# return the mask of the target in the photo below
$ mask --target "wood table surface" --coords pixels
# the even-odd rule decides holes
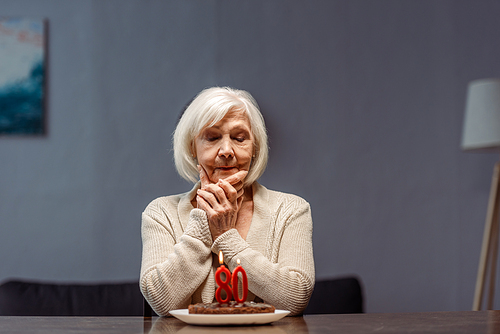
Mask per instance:
[[[412,313],[386,313],[315,315],[308,315],[301,317],[287,317],[268,325],[250,326],[231,326],[223,327],[193,326],[171,317],[152,318],[134,317],[34,317],[6,316],[0,317],[0,333],[50,333],[54,334],[63,333],[118,333],[122,334],[133,333],[189,333],[193,334],[214,333],[274,333],[278,334],[287,333],[398,333],[500,333],[500,311],[467,311],[465,312],[434,312]]]

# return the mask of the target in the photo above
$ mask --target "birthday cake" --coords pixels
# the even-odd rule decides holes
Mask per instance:
[[[271,305],[263,303],[247,302],[239,303],[235,301],[231,301],[228,303],[218,303],[218,302],[207,304],[201,303],[189,305],[188,310],[190,314],[241,314],[264,313],[274,313],[275,307]]]

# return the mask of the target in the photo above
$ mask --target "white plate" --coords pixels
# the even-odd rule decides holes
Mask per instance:
[[[192,325],[242,325],[265,324],[276,321],[284,317],[290,313],[290,311],[281,310],[277,310],[273,313],[240,314],[189,314],[188,309],[179,309],[170,311],[170,314],[182,321]]]

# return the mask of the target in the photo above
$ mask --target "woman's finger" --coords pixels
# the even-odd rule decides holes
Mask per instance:
[[[218,184],[212,184],[212,183],[205,186],[202,190],[206,191],[213,194],[216,199],[218,203],[224,203],[227,199],[227,195],[224,189],[220,187],[220,182],[216,183]]]
[[[239,207],[240,208],[243,201],[243,196],[239,196],[237,200],[237,205],[239,211]]]
[[[241,191],[239,190],[243,189],[243,182],[241,181],[239,182],[238,182],[232,185],[236,191]]]
[[[225,180],[233,186],[238,193],[241,189],[243,189],[244,184],[243,181],[244,177],[246,177],[246,171],[241,171],[242,173],[238,172],[240,173],[239,175],[235,174],[236,176],[235,178],[234,175],[233,175],[227,178]],[[242,175],[243,177],[243,179],[238,181],[238,180]]]
[[[200,197],[204,199],[206,203],[212,207],[212,208],[216,207],[219,203],[219,201],[216,196],[212,192],[204,190],[205,189],[198,189],[197,192],[197,197]]]
[[[203,188],[207,185],[210,184],[210,181],[207,174],[205,170],[201,165],[197,165],[198,170],[199,172],[201,184],[201,188]]]
[[[217,185],[223,190],[225,195],[229,201],[229,202],[234,203],[238,196],[237,195],[237,191],[230,183],[225,180],[222,179],[218,181]]]
[[[247,175],[248,173],[249,172],[245,170],[242,170],[224,179],[229,183],[233,185],[241,181],[242,182]]]
[[[206,212],[208,216],[212,216],[214,213],[213,209],[212,208],[203,197],[199,196],[196,196],[197,206],[200,209]]]

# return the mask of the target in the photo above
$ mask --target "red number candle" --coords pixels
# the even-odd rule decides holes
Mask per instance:
[[[232,295],[231,291],[231,287],[229,285],[231,278],[231,274],[229,270],[223,264],[223,255],[221,250],[219,253],[219,261],[220,265],[216,272],[215,277],[216,282],[218,286],[215,295],[216,299],[218,303],[228,303],[231,299]],[[223,289],[226,293],[226,298],[222,300],[221,293]],[[225,275],[225,280],[222,280],[221,275],[223,272]]]
[[[239,258],[238,260],[237,258],[237,266],[233,272],[232,275],[232,291],[235,301],[239,303],[243,303],[247,299],[248,291],[248,281],[247,276],[245,270],[241,267]],[[239,298],[238,285],[238,273],[241,273],[242,279],[242,294],[243,294],[241,299]]]

